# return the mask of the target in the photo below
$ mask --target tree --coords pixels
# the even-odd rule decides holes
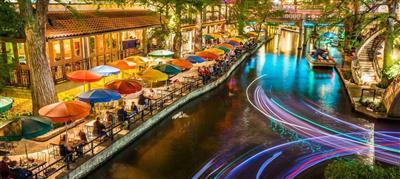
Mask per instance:
[[[393,47],[395,38],[398,36],[400,29],[398,23],[400,22],[397,17],[396,10],[398,7],[399,0],[386,0],[382,1],[370,0],[355,0],[347,1],[341,0],[335,4],[327,7],[321,19],[327,21],[338,23],[343,23],[345,27],[345,40],[343,48],[348,51],[353,50],[359,46],[363,30],[371,24],[376,24],[380,25],[377,30],[384,30],[385,41],[384,58],[383,72],[388,71],[392,66],[394,62],[392,58]],[[386,12],[378,12],[379,8],[384,7],[388,9]]]
[[[247,21],[251,21],[256,22],[251,25],[254,31],[257,32],[257,40],[260,35],[260,33],[262,30],[263,26],[267,21],[269,18],[280,17],[285,13],[283,10],[274,10],[274,5],[272,1],[270,0],[259,0],[254,2],[250,5],[252,5],[249,10],[251,15],[248,17]]]
[[[240,36],[244,34],[244,29],[247,21],[250,14],[250,9],[255,6],[256,0],[237,0],[232,7],[232,15],[234,20],[236,20],[237,28]]]
[[[6,36],[9,38],[16,38],[18,37],[26,39],[26,43],[27,49],[26,48],[27,63],[30,69],[30,76],[32,98],[33,114],[38,115],[38,109],[43,106],[57,101],[54,82],[51,75],[50,67],[47,60],[45,42],[46,44],[45,31],[45,25],[47,22],[47,12],[49,0],[38,0],[34,3],[28,0],[18,0],[18,7],[15,6],[8,1],[2,0],[0,3],[0,36]],[[7,62],[3,59],[3,68],[7,67]],[[6,56],[2,57],[6,59]],[[7,74],[6,72],[1,74]]]
[[[198,51],[202,49],[202,40],[203,32],[202,34],[203,14],[204,10],[209,6],[211,6],[219,4],[222,1],[216,0],[189,0],[189,5],[193,7],[195,9],[196,13],[195,32],[195,50]]]

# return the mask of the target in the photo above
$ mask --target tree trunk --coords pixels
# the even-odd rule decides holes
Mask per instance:
[[[199,9],[197,9],[196,17],[195,32],[195,51],[199,51],[201,50],[203,45],[202,36],[203,36],[202,31],[203,15],[202,17],[203,9],[201,8]]]
[[[179,1],[176,1],[175,21],[175,35],[173,41],[173,49],[177,58],[180,58],[181,56],[182,39],[181,24],[182,5],[183,4]]]
[[[30,71],[30,77],[32,98],[33,114],[38,116],[38,110],[44,106],[58,101],[57,98],[54,82],[51,74],[52,74],[46,55],[46,46],[45,29],[45,25],[47,21],[47,12],[49,0],[38,0],[36,4],[36,8],[34,11],[31,1],[27,0],[18,0],[20,12],[25,22],[24,31],[25,29],[27,52],[27,63],[29,67]]]
[[[384,58],[383,69],[384,71],[389,70],[389,68],[393,65],[394,61],[392,55],[393,51],[394,39],[395,39],[394,34],[394,30],[395,20],[390,18],[388,18],[387,21],[385,41],[384,54]],[[398,0],[394,1],[390,4],[388,6],[389,11],[389,15],[394,18],[396,17],[397,1]]]

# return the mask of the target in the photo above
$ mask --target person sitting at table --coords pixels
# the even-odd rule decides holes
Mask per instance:
[[[78,135],[80,140],[79,143],[77,147],[77,153],[78,157],[82,158],[84,154],[83,147],[84,149],[84,147],[87,143],[88,142],[87,137],[85,132],[81,130],[79,130]]]
[[[93,134],[97,136],[102,136],[106,135],[106,128],[103,123],[100,122],[100,118],[98,117],[97,116],[95,123],[94,121]]]
[[[64,157],[64,161],[68,163],[72,161],[73,148],[68,142],[66,136],[67,135],[62,135],[60,139],[59,147],[60,153],[61,156]]]
[[[132,115],[134,115],[139,113],[139,110],[135,103],[136,102],[132,102],[131,107]]]
[[[146,103],[146,99],[143,92],[139,95],[138,104],[141,105],[142,109],[144,105],[145,108],[147,104]]]
[[[126,111],[125,110],[123,106],[122,105],[118,111],[117,110],[118,121],[123,122],[127,120],[127,116],[128,116]]]
[[[106,121],[104,122],[106,122],[105,126],[107,127],[111,126],[115,126],[115,122],[113,114],[109,111],[106,111],[106,118],[105,116]]]
[[[11,172],[8,164],[9,160],[10,159],[6,156],[3,156],[3,158],[0,163],[0,174],[2,178],[3,179],[7,179],[11,176]]]

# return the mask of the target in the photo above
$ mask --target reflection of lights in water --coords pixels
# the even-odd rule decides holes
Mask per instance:
[[[285,32],[284,31],[285,36],[284,38],[285,42],[280,44],[281,46],[280,45],[281,52],[283,52],[285,54],[289,54],[291,53],[293,49],[293,45],[296,45],[296,42],[293,40],[296,40],[297,35],[293,33]]]

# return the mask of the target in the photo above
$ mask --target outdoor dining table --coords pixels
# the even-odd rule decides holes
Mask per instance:
[[[34,159],[35,160],[29,160],[24,163],[23,163],[22,167],[28,169],[28,170],[33,171],[42,167],[47,163],[46,161]]]

